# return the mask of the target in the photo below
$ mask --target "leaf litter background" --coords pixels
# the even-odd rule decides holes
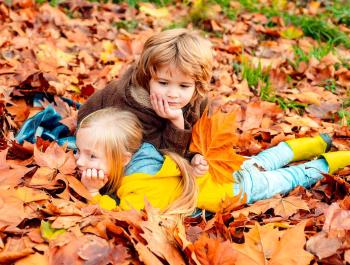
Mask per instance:
[[[199,27],[213,43],[215,61],[211,96],[222,98],[226,111],[235,111],[237,123],[235,152],[244,155],[253,155],[283,140],[325,132],[331,134],[334,140],[333,150],[350,150],[348,119],[350,74],[347,63],[350,58],[350,51],[341,44],[320,55],[310,55],[316,48],[326,44],[305,36],[300,29],[285,23],[280,16],[269,18],[261,13],[245,11],[238,2],[231,2],[230,9],[238,11],[233,19],[229,19],[223,8],[216,4],[203,5],[203,1],[190,2],[187,6],[181,2],[161,8],[149,3],[140,3],[136,9],[125,4],[93,3],[78,0],[64,2],[55,7],[27,0],[0,2],[0,110],[1,114],[0,189],[0,264],[265,264],[344,264],[350,261],[350,224],[349,169],[345,169],[332,176],[327,175],[310,190],[298,187],[285,197],[278,196],[247,206],[240,206],[236,198],[224,201],[220,212],[208,221],[204,216],[186,219],[174,228],[167,226],[167,220],[148,204],[143,211],[111,212],[86,203],[90,195],[75,177],[75,163],[72,151],[39,138],[35,145],[26,142],[22,145],[13,141],[13,136],[24,121],[43,109],[32,106],[32,96],[38,92],[67,97],[81,103],[96,90],[102,89],[109,81],[119,76],[128,64],[139,56],[144,40],[155,32],[186,22],[191,27]],[[55,96],[53,105],[63,118],[61,122],[69,127],[73,135],[76,126],[75,121],[77,111]],[[292,2],[279,1],[292,13],[312,16],[325,11],[323,5],[314,1],[301,7]],[[344,23],[338,26],[347,35],[350,30]],[[308,55],[307,60],[300,55]]]

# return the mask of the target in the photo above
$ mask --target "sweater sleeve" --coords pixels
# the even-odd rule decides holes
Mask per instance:
[[[170,122],[167,122],[166,126],[163,133],[163,139],[161,148],[165,148],[170,150],[174,149],[174,151],[183,156],[186,152],[190,143],[192,134],[192,127],[187,129],[180,129],[175,126]]]

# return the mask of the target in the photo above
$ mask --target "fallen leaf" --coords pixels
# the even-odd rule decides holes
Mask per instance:
[[[48,261],[48,257],[44,255],[42,255],[38,253],[34,253],[34,254],[28,256],[15,262],[14,265],[49,265]]]
[[[245,216],[249,216],[249,213],[261,214],[265,212],[270,209],[274,209],[275,214],[284,217],[282,218],[287,218],[296,213],[301,209],[309,211],[307,203],[300,197],[292,196],[281,198],[280,196],[276,196],[273,198],[259,201],[255,202],[252,206],[239,210],[233,212],[232,215],[235,218],[241,214]]]
[[[36,145],[34,148],[34,159],[37,164],[42,167],[47,167],[52,169],[56,169],[64,174],[71,174],[75,171],[76,165],[74,156],[71,150],[66,153],[63,147],[59,146],[56,142],[52,142],[47,148],[44,152],[40,152]]]
[[[224,113],[220,111],[216,111],[211,117],[208,117],[208,109],[201,117],[193,127],[192,140],[190,147],[190,151],[202,154],[209,164],[209,172],[214,180],[219,183],[228,182],[233,182],[233,178],[232,174],[234,171],[239,169],[241,164],[245,159],[244,157],[236,154],[233,149],[238,140],[236,133],[235,117],[235,113]]]
[[[58,229],[52,228],[51,223],[47,222],[42,220],[41,222],[40,229],[42,237],[48,240],[55,239],[57,236],[62,234],[65,233],[66,230],[64,229]]]

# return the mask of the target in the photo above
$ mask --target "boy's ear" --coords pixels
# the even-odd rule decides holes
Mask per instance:
[[[127,152],[124,156],[124,161],[123,166],[125,166],[130,162],[132,155],[130,152]]]

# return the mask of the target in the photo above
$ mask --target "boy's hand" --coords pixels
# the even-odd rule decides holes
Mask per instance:
[[[177,127],[181,129],[184,129],[184,122],[183,113],[181,108],[177,109],[173,109],[169,107],[168,101],[163,98],[162,96],[154,94],[150,95],[151,104],[153,108],[157,115],[161,117],[169,120]]]
[[[198,154],[197,154],[192,158],[191,163],[193,170],[193,172],[194,176],[199,177],[197,176],[202,176],[208,172],[209,168],[209,166],[207,162],[202,155]]]
[[[99,193],[99,189],[103,187],[107,182],[108,181],[108,177],[104,172],[103,170],[98,170],[94,168],[93,169],[89,169],[82,171],[82,175],[81,180],[82,183],[92,195],[95,195]]]

